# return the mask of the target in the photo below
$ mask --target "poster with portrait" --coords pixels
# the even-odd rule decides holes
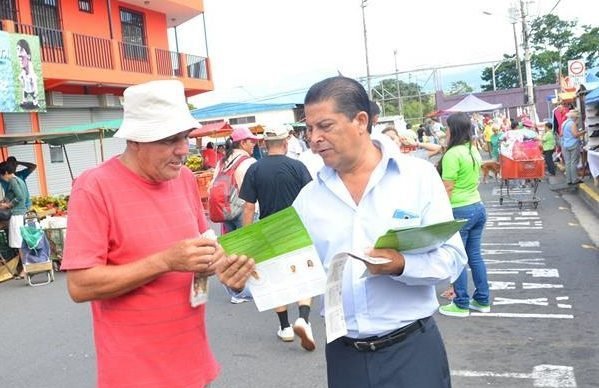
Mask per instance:
[[[33,112],[46,111],[46,105],[42,72],[41,55],[39,37],[32,35],[17,34],[0,31],[0,112]]]

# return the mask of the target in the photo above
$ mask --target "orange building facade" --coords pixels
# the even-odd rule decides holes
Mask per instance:
[[[0,21],[1,31],[38,36],[40,41],[43,81],[47,106],[47,112],[0,113],[0,134],[31,132],[42,132],[67,126],[121,118],[122,108],[119,98],[127,86],[157,79],[179,79],[184,83],[186,95],[190,96],[213,90],[205,31],[197,31],[198,40],[204,39],[204,56],[173,51],[169,46],[168,31],[189,20],[204,14],[203,0],[134,0],[128,1],[98,0],[5,0],[0,3]],[[3,148],[2,156],[14,155],[18,159],[32,161],[38,165],[37,173],[26,181],[32,195],[65,194],[70,190],[71,171],[50,161],[50,151],[47,145],[37,144]],[[97,150],[99,146],[94,141],[73,145],[75,157],[71,162],[77,173],[98,163]],[[102,149],[109,155],[121,152],[125,145],[116,139],[106,139]]]

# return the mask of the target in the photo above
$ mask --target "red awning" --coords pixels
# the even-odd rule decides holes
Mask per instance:
[[[199,128],[192,131],[189,136],[190,138],[194,138],[207,136],[212,137],[227,137],[232,133],[233,129],[228,123],[223,121],[214,123],[206,124]]]

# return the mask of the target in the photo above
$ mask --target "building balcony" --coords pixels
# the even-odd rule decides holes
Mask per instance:
[[[84,35],[72,32],[22,24],[4,20],[2,29],[6,31],[39,36],[40,40],[42,66],[45,88],[48,92],[66,86],[80,86],[122,89],[131,85],[158,79],[179,79],[184,83],[186,95],[190,96],[213,90],[209,58],[147,46],[133,44],[110,39]]]

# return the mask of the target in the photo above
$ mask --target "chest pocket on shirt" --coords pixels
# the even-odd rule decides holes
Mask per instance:
[[[420,226],[421,222],[420,216],[414,212],[406,210],[400,209],[395,209],[393,212],[390,224],[390,229],[391,229]]]

